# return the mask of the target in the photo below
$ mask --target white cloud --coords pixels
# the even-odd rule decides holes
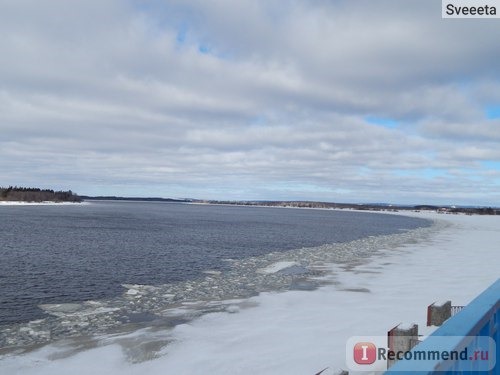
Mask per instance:
[[[51,184],[90,194],[109,193],[136,195],[191,196],[212,198],[361,200],[420,201],[498,204],[498,182],[480,161],[499,160],[499,121],[485,119],[485,107],[498,104],[499,58],[498,42],[500,30],[493,22],[477,20],[441,20],[439,4],[431,1],[358,1],[180,1],[73,1],[52,0],[42,3],[35,1],[4,1],[0,6],[0,151],[2,184]],[[396,120],[398,126],[393,130],[365,122],[368,115]],[[429,167],[443,171],[443,176],[425,174]],[[411,177],[398,174],[401,170],[411,171]],[[445,171],[462,170],[462,175]],[[198,48],[209,47],[203,54]],[[183,41],[178,40],[183,27]]]

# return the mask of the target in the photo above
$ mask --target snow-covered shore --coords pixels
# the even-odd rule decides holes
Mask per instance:
[[[425,326],[426,306],[435,301],[451,299],[454,305],[465,305],[499,277],[500,252],[497,245],[500,241],[500,216],[439,215],[431,213],[411,213],[416,216],[444,220],[453,224],[434,235],[431,239],[397,248],[387,249],[382,256],[373,258],[370,262],[350,267],[332,265],[331,284],[314,291],[292,291],[281,293],[264,293],[249,300],[246,308],[234,308],[225,313],[208,314],[188,324],[181,324],[168,333],[172,341],[155,359],[139,363],[129,363],[127,355],[128,350],[148,350],[138,338],[134,349],[134,339],[129,337],[127,346],[120,344],[120,339],[105,340],[96,348],[69,355],[64,343],[50,345],[24,355],[0,357],[0,373],[12,374],[60,375],[70,372],[74,375],[83,374],[187,374],[313,374],[327,367],[326,375],[345,367],[345,343],[350,336],[383,335],[391,328],[401,322],[415,322]],[[158,330],[149,332],[145,330],[140,335],[154,335]]]
[[[87,202],[55,202],[51,201],[35,202],[13,201],[0,201],[0,206],[26,206],[47,205],[73,205],[90,204]]]

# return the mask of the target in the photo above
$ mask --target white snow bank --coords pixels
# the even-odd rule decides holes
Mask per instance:
[[[127,355],[130,351],[116,342],[61,359],[50,359],[59,350],[55,344],[25,355],[6,357],[0,360],[0,373],[30,375],[102,374],[117,375],[171,374],[182,375],[210,374],[311,375],[329,366],[323,374],[332,374],[340,368],[345,368],[345,343],[350,336],[384,335],[391,328],[403,321],[419,323],[421,329],[425,325],[426,307],[434,301],[450,299],[454,305],[465,305],[499,277],[500,253],[497,248],[500,241],[500,216],[444,216],[424,213],[419,216],[441,218],[453,222],[454,226],[444,230],[425,242],[387,250],[385,255],[363,265],[347,270],[339,266],[333,266],[332,284],[312,292],[294,291],[279,294],[265,293],[250,300],[258,306],[242,309],[235,313],[217,313],[206,315],[190,323],[177,326],[170,334],[174,342],[166,347],[159,358],[136,364],[129,363]]]
[[[0,201],[0,206],[26,206],[47,205],[84,205],[91,204],[88,202],[54,202],[50,201],[38,202],[34,202],[12,201]]]

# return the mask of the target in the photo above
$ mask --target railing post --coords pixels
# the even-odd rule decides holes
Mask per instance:
[[[418,342],[418,324],[413,324],[408,327],[404,327],[400,325],[396,326],[388,332],[388,346],[389,352],[406,352],[411,350]],[[394,364],[396,360],[392,360],[388,358],[387,363],[388,368]]]
[[[445,321],[451,317],[451,309],[452,311],[451,301],[448,301],[443,304],[437,305],[434,303],[428,306],[427,315],[427,326],[441,326]]]

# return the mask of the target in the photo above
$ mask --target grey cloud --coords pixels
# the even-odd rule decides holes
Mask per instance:
[[[440,20],[440,8],[433,1],[379,1],[213,1],[106,1],[40,1],[7,1],[0,4],[0,157],[5,161],[0,169],[0,177],[4,184],[33,184],[46,180],[84,193],[121,192],[131,195],[193,195],[211,198],[291,198],[341,200],[383,200],[388,196],[400,201],[454,199],[464,202],[498,200],[498,179],[485,171],[479,161],[500,159],[498,123],[484,120],[484,106],[497,102],[500,29],[491,22]],[[393,119],[400,124],[394,130],[367,123],[367,115]],[[443,170],[443,176],[428,178],[421,171],[430,168]],[[182,23],[187,29],[185,42],[176,40]],[[466,167],[466,175],[445,172]],[[212,48],[206,54],[197,49],[203,44]],[[398,175],[400,170],[410,171],[411,177]],[[487,189],[477,194],[477,183]],[[446,192],[452,182],[456,193]]]

